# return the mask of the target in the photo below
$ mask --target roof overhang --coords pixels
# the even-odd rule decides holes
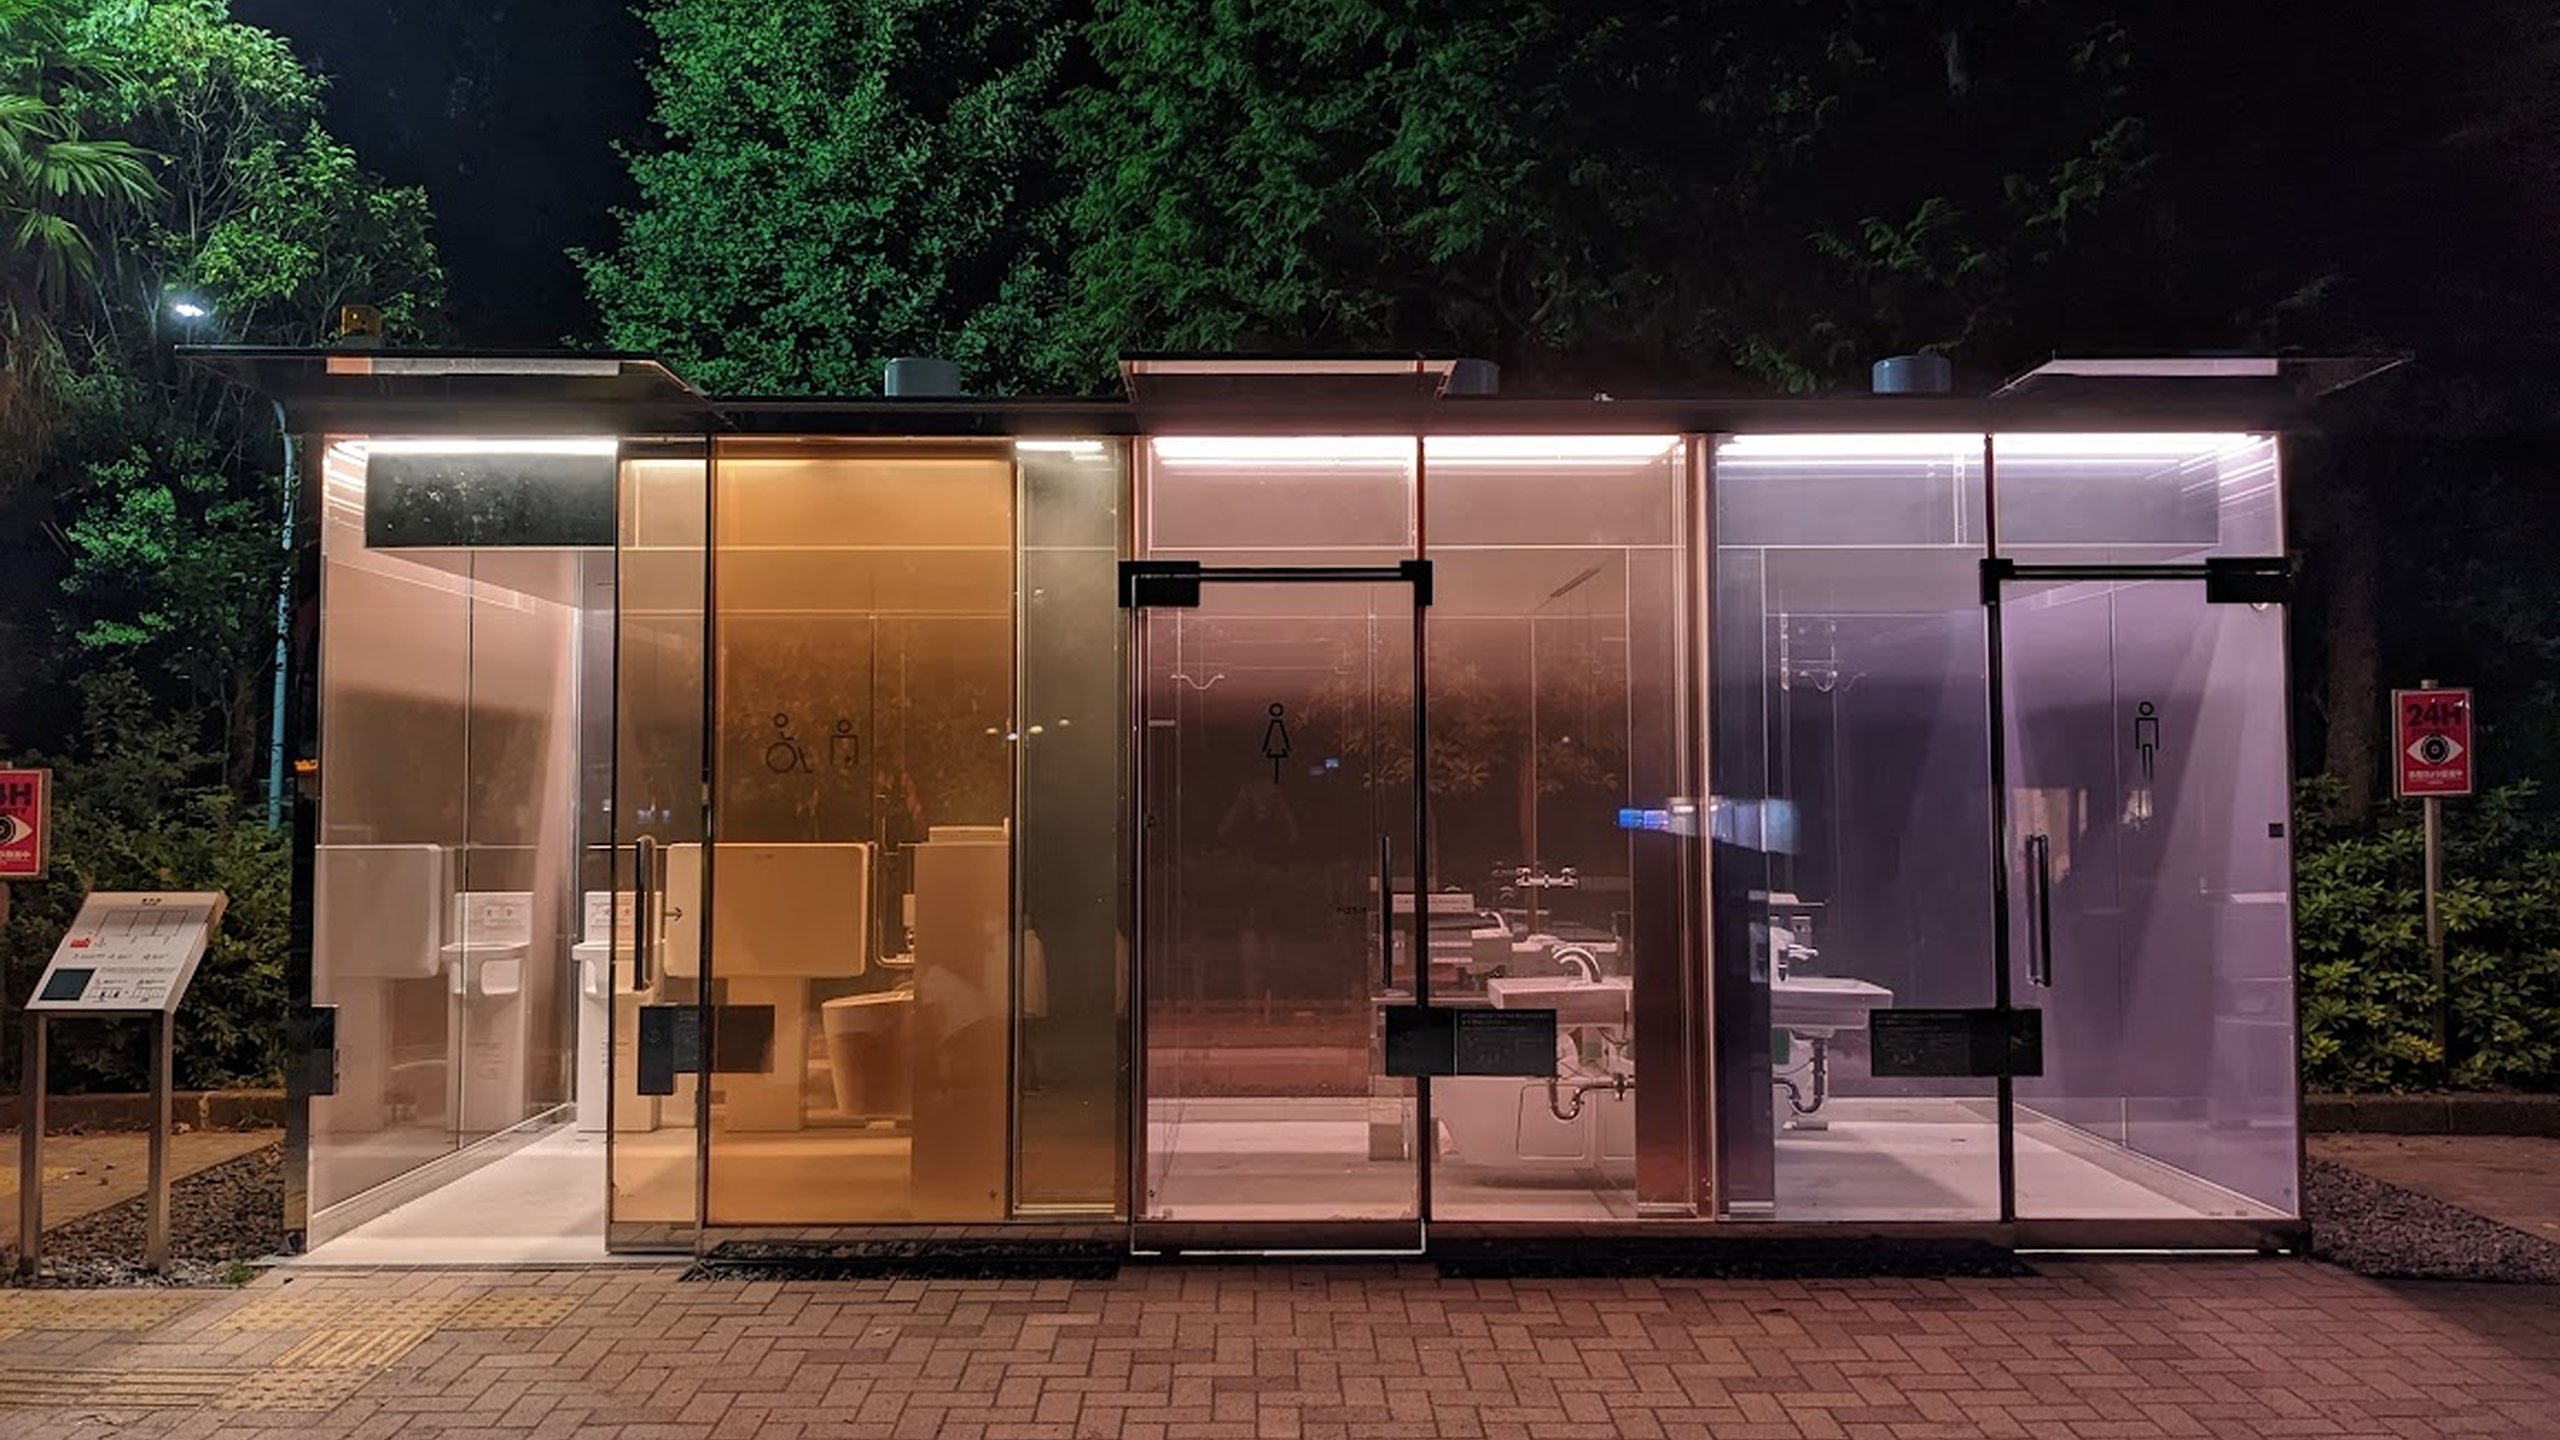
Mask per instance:
[[[1216,403],[1247,397],[1315,403],[1331,401],[1426,401],[1446,395],[1462,361],[1458,357],[1434,355],[1320,354],[1251,355],[1167,353],[1125,355],[1119,366],[1125,394],[1140,405]]]
[[[2059,356],[2013,378],[1992,393],[1992,399],[2168,405],[2239,400],[2264,404],[2272,412],[2294,413],[2324,397],[2406,364],[2407,356],[2201,355],[2183,356]]]
[[[482,352],[420,352],[189,346],[177,353],[272,399],[283,407],[290,427],[306,432],[527,434],[699,432],[718,423],[710,401],[654,357],[620,353]]]
[[[2309,400],[2390,369],[2398,359],[2054,360],[1987,397],[1946,395],[1700,396],[1554,398],[1442,393],[1460,363],[1449,357],[1133,357],[1131,379],[1146,400],[979,397],[893,398],[722,398],[703,395],[654,357],[625,354],[407,352],[186,347],[183,356],[278,401],[295,431],[347,435],[733,435],[991,440],[1153,434],[1657,434],[2284,430],[2299,421]]]

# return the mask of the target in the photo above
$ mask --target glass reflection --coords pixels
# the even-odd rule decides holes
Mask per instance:
[[[715,849],[671,847],[664,896],[669,916],[708,906],[708,955],[689,954],[671,936],[670,973],[696,973],[710,989],[712,1056],[707,1222],[720,1225],[1001,1218],[1006,1212],[1009,1054],[1013,1032],[1012,909],[1014,471],[1007,454],[810,445],[725,448],[714,465]]]
[[[1681,888],[1673,836],[1621,825],[1628,811],[1667,808],[1682,786],[1679,537],[1684,449],[1671,437],[1434,437],[1426,443],[1426,512],[1436,579],[1427,664],[1433,761],[1429,777],[1434,859],[1431,960],[1434,1003],[1466,1007],[1555,1009],[1560,1025],[1554,1074],[1546,1078],[1450,1077],[1431,1086],[1437,1129],[1434,1215],[1468,1219],[1632,1219],[1641,1203],[1677,1213],[1695,1202],[1686,1067],[1676,1059],[1688,1038]],[[1675,1057],[1656,1071],[1639,1071],[1638,1050]]]
[[[589,617],[588,554],[580,549],[367,544],[366,447],[347,441],[325,446],[323,462],[320,815],[314,862],[313,998],[338,1010],[338,1093],[313,1098],[311,1198],[318,1233],[334,1231],[329,1209],[566,1102],[571,1004],[565,961],[578,851],[579,689]],[[509,474],[502,446],[479,462],[493,476]]]

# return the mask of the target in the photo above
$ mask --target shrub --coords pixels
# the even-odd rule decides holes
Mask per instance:
[[[2448,1074],[2434,1031],[2439,995],[2427,950],[2423,910],[2423,837],[2416,806],[2396,807],[2366,826],[2339,827],[2324,820],[2333,783],[2315,779],[2302,788],[2296,886],[2297,953],[2301,964],[2304,1080],[2311,1090],[2402,1090],[2440,1087]],[[2560,1089],[2560,823],[2536,806],[2534,786],[2520,784],[2445,805],[2440,904],[2445,925],[2452,1084],[2461,1088]]]
[[[221,890],[229,897],[224,919],[177,1014],[176,1083],[181,1089],[281,1085],[290,902],[290,847],[284,833],[270,831],[217,784],[202,781],[212,762],[192,751],[183,728],[153,711],[145,691],[127,675],[108,670],[82,678],[89,730],[78,756],[54,759],[52,862],[47,880],[12,884],[5,930],[6,992],[12,1001],[25,997],[87,894],[93,891]],[[48,1067],[50,1088],[59,1093],[140,1091],[149,1088],[150,1023],[82,1021],[54,1026]],[[17,1084],[18,1028],[10,1026],[6,1083]]]

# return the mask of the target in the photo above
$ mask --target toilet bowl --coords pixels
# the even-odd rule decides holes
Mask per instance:
[[[911,1111],[912,1074],[909,1035],[915,993],[902,989],[854,995],[822,1002],[820,1008],[837,1109],[852,1118],[907,1117]]]

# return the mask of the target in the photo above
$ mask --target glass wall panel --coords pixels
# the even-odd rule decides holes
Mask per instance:
[[[568,1099],[569,944],[576,892],[581,638],[587,627],[584,553],[576,549],[367,545],[366,442],[330,444],[323,455],[320,814],[314,861],[314,1000],[338,1009],[339,1093],[312,1100],[312,1205],[319,1212]],[[502,480],[512,469],[507,445],[455,446],[473,473]],[[406,442],[400,452],[433,458],[442,442]],[[578,453],[609,467],[609,444]],[[563,458],[527,449],[529,467]]]
[[[1148,1221],[1410,1221],[1420,1213],[1413,1081],[1384,1077],[1380,1006],[1411,1000],[1410,956],[1380,955],[1382,868],[1396,897],[1414,893],[1412,592],[1407,584],[1208,584],[1198,609],[1143,610],[1136,754],[1143,1037],[1139,1062],[1147,1151],[1133,1213]],[[1145,443],[1138,530],[1140,555],[1231,566],[1389,565],[1415,556],[1418,443],[1413,437],[1164,437]]]
[[[712,986],[707,1222],[716,1225],[999,1219],[1006,1213],[1014,1000],[1012,845],[1015,762],[1014,471],[1009,450],[809,445],[724,447],[714,462],[715,848],[669,847],[667,913],[709,906],[707,958],[670,934],[669,969]]]
[[[2296,1211],[2295,1089],[2282,621],[2272,609],[2209,604],[2195,581],[2011,584],[2003,595],[2013,872],[2014,993],[2044,1013],[2046,1073],[2017,1082],[2019,1214],[2051,1218],[2293,1215]]]
[[[1455,1219],[1612,1219],[1695,1204],[1689,998],[1695,993],[1682,932],[1683,878],[1669,807],[1690,797],[1683,726],[1681,518],[1687,448],[1674,437],[1432,437],[1425,446],[1425,528],[1435,575],[1426,663],[1432,748],[1432,989],[1435,1006],[1556,1009],[1560,1027],[1556,1074],[1547,1078],[1452,1077],[1433,1081],[1434,1216]]]
[[[1994,1080],[1875,1075],[1866,1015],[1878,1007],[1983,1007],[1994,1001],[1988,698],[1980,563],[1983,552],[1983,437],[1949,436],[1740,436],[1721,442],[1715,459],[1711,616],[1713,998],[1717,1201],[1723,1213],[1798,1219],[1989,1219],[2000,1213]]]
[[[1418,1218],[1419,1188],[1412,1082],[1382,1075],[1381,1005],[1411,1002],[1411,971],[1381,952],[1383,878],[1409,924],[1414,828],[1412,588],[1402,583],[1208,583],[1197,608],[1146,609],[1140,755],[1145,1127],[1142,1218],[1155,1221],[1380,1221]]]
[[[1419,446],[1413,436],[1165,437],[1150,441],[1140,533],[1143,554],[1170,557],[1197,556],[1224,564],[1333,564],[1390,562],[1416,555],[1414,492]]]
[[[2270,436],[2235,433],[2003,433],[1994,444],[2000,552],[2030,563],[2163,563],[2215,555],[2262,556],[2282,553],[2276,441]]]
[[[668,857],[688,848],[698,853],[706,827],[706,620],[709,463],[698,442],[690,451],[629,459],[622,468],[615,574],[619,604],[613,629],[611,839],[605,881],[591,886],[582,907],[579,971],[587,1046],[603,1020],[610,1082],[610,1238],[623,1245],[686,1241],[698,1220],[698,1081],[691,1073],[640,1081],[638,1034],[642,1007],[691,1007],[701,999],[700,975],[673,973],[670,953],[700,948],[700,909],[665,914]],[[644,888],[651,898],[644,935],[638,897]]]
[[[2047,1074],[2019,1082],[2019,1213],[2048,1218],[2291,1215],[2298,1210],[2284,624],[2281,607],[2209,604],[2200,581],[2025,582],[2002,587],[2015,982],[2021,1002],[2045,1011]],[[2282,554],[2276,443],[2252,435],[2002,435],[1995,448],[2002,553],[2022,563],[2194,563],[2211,556]]]
[[[1017,444],[1021,508],[1020,799],[1017,890],[1020,904],[1014,1190],[1018,1213],[1115,1212],[1126,1191],[1126,954],[1121,915],[1122,818],[1128,811],[1120,768],[1126,737],[1125,615],[1116,604],[1117,569],[1124,531],[1125,449],[1091,440]]]

